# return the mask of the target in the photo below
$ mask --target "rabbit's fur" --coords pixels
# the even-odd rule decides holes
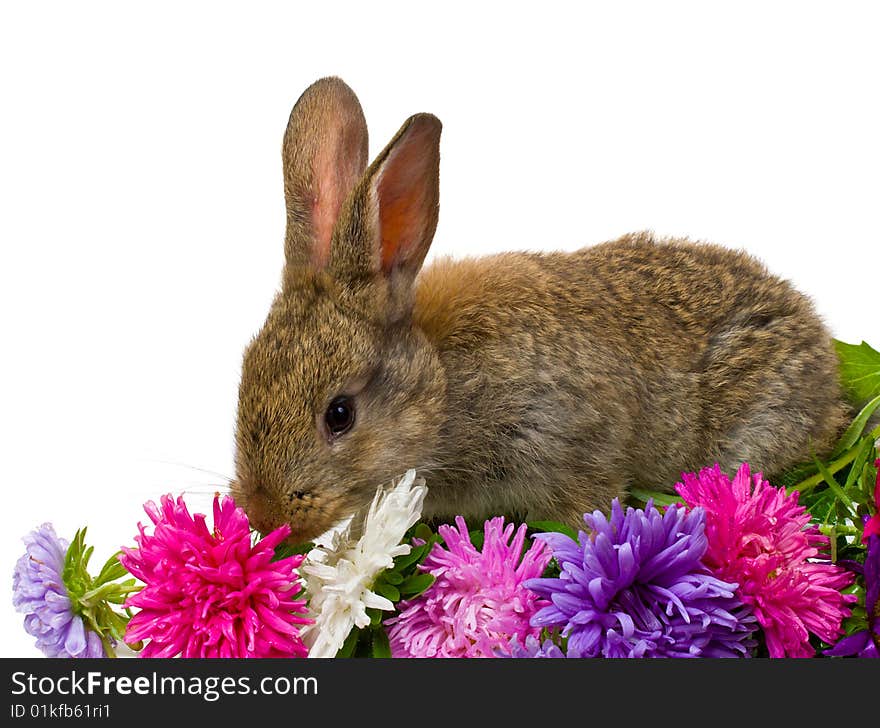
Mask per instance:
[[[246,351],[240,387],[234,495],[261,531],[290,522],[294,541],[311,539],[369,502],[377,487],[413,467],[429,484],[424,515],[443,519],[459,514],[474,521],[500,513],[580,524],[583,512],[605,508],[632,485],[669,490],[682,473],[718,462],[728,472],[744,461],[771,476],[830,447],[849,415],[838,386],[837,359],[829,335],[808,299],[743,252],[681,240],[657,240],[645,232],[571,253],[511,253],[459,260],[441,259],[420,270],[437,224],[440,121],[423,113],[410,118],[368,170],[366,126],[357,98],[341,80],[329,77],[312,84],[293,108],[283,147],[287,226],[284,281],[263,327]],[[356,403],[355,426],[337,439],[329,436],[323,420],[329,402],[344,393]]]

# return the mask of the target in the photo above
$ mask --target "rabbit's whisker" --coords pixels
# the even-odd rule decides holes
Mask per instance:
[[[229,486],[225,484],[196,484],[184,488],[182,492],[185,494],[198,495],[207,495],[212,496],[218,493],[222,495],[230,492]]]
[[[230,483],[234,480],[234,478],[213,470],[190,465],[186,463],[175,461],[153,459],[148,462],[150,462],[184,468],[196,471],[219,478]]]

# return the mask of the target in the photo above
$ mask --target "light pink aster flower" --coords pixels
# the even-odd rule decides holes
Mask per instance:
[[[703,561],[720,579],[738,584],[737,593],[743,602],[751,606],[764,632],[770,657],[812,657],[816,652],[809,642],[810,632],[831,645],[841,635],[841,621],[851,613],[847,606],[855,598],[840,592],[854,581],[852,575],[823,558],[830,540],[810,524],[810,516],[798,502],[798,492],[787,495],[784,489],[771,486],[759,473],[755,475],[753,485],[748,463],[741,466],[732,483],[717,464],[696,474],[683,474],[683,481],[675,487],[689,507],[702,507],[706,512],[706,533],[709,545]]]
[[[146,586],[126,600],[126,606],[139,610],[127,625],[126,642],[149,640],[140,653],[141,657],[303,657],[308,653],[299,635],[298,625],[307,624],[304,600],[296,598],[301,590],[296,571],[304,558],[301,554],[272,562],[275,547],[291,533],[285,524],[254,544],[247,516],[228,496],[215,497],[213,507],[213,530],[209,530],[204,514],[190,515],[181,496],[175,501],[170,495],[163,496],[159,508],[151,501],[143,506],[155,527],[151,535],[139,524],[140,535],[135,538],[138,548],[124,548],[119,561]]]
[[[399,603],[400,614],[386,622],[393,657],[497,657],[499,652],[510,652],[511,637],[524,644],[528,636],[539,637],[541,628],[530,627],[530,618],[549,602],[522,586],[525,580],[541,576],[552,555],[542,542],[535,541],[523,555],[527,527],[524,523],[515,532],[513,523],[505,525],[502,516],[485,521],[483,548],[479,551],[471,542],[465,520],[460,516],[455,519],[456,527],[441,525],[438,530],[446,545],[436,544],[420,568],[436,577],[435,583],[415,599]]]

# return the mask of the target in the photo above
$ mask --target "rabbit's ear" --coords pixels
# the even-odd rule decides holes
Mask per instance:
[[[334,240],[330,269],[337,276],[357,279],[379,276],[389,280],[396,291],[409,288],[420,268],[429,249],[438,221],[439,195],[439,143],[442,125],[439,119],[429,114],[418,114],[409,118],[367,171],[363,179],[353,193]]]
[[[421,266],[431,244],[438,220],[439,196],[439,143],[442,125],[437,118],[429,114],[419,114],[409,118],[373,165],[370,176],[372,197],[378,217],[380,266],[386,276],[396,269],[402,269],[415,274]]]
[[[285,242],[286,261],[289,266],[309,266],[319,270],[329,262],[332,232],[343,203],[362,176],[368,162],[368,137],[366,124],[360,104],[353,91],[339,78],[329,77],[318,80],[303,93],[292,110],[284,138],[282,151],[287,223]]]

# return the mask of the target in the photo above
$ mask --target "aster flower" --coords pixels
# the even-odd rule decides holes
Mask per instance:
[[[773,487],[757,473],[752,487],[749,464],[741,465],[732,484],[717,464],[696,474],[685,474],[676,489],[688,506],[705,510],[709,545],[703,561],[719,578],[738,584],[737,595],[751,607],[764,633],[770,657],[810,657],[816,652],[809,642],[810,632],[832,645],[841,633],[841,622],[850,612],[846,605],[855,598],[840,591],[852,583],[852,576],[834,564],[815,561],[829,545],[829,539],[809,524],[810,516],[798,502],[797,491],[788,496],[783,489]]]
[[[547,639],[542,642],[533,635],[528,635],[523,643],[516,638],[511,639],[507,650],[496,650],[496,657],[521,659],[530,658],[566,658],[565,653],[552,640]]]
[[[351,535],[351,524],[342,531],[333,532],[308,555],[302,571],[307,581],[307,591],[310,596],[309,607],[315,623],[302,631],[311,657],[335,657],[353,627],[363,628],[371,623],[367,609],[391,611],[395,608],[390,600],[372,591],[378,576],[393,565],[396,557],[408,554],[412,547],[401,542],[407,530],[418,521],[427,489],[422,479],[416,479],[415,470],[409,470],[395,485],[379,488],[363,521],[360,538],[356,540]]]
[[[400,614],[386,622],[392,657],[494,657],[498,651],[509,651],[511,639],[519,641],[538,636],[540,630],[531,626],[528,621],[546,602],[524,587],[524,582],[542,574],[552,556],[542,543],[534,541],[523,555],[527,527],[524,523],[515,532],[513,523],[505,525],[502,517],[485,521],[483,546],[481,552],[472,544],[464,519],[456,517],[456,527],[442,525],[437,529],[446,545],[435,544],[420,568],[436,577],[434,583],[417,598],[399,603]]]
[[[46,523],[23,538],[27,552],[17,561],[13,578],[13,602],[16,609],[26,614],[24,624],[26,631],[37,639],[36,645],[47,657],[103,657],[104,652],[100,637],[97,633],[87,630],[82,619],[74,614],[71,601],[62,578],[65,557],[69,544],[57,536],[51,524]]]
[[[125,573],[114,556],[105,565],[97,578],[93,579],[86,570],[93,549],[84,546],[85,528],[78,531],[72,545],[57,536],[52,524],[45,523],[24,537],[26,553],[17,560],[13,577],[13,604],[18,611],[25,613],[24,625],[27,632],[36,638],[36,645],[47,657],[90,658],[114,656],[113,647],[124,631],[126,618],[111,608],[110,602],[118,603],[135,588],[132,580],[120,583],[114,581]]]
[[[577,542],[565,535],[554,533],[539,534],[535,537],[548,543],[560,568],[560,577],[532,579],[525,586],[551,601],[530,620],[534,627],[559,627],[567,641],[567,657],[731,657],[748,656],[753,645],[754,617],[734,593],[735,585],[715,578],[701,562],[707,548],[704,513],[698,508],[688,513],[683,507],[671,506],[663,514],[649,501],[645,510],[628,508],[625,513],[618,499],[613,500],[610,520],[599,511],[583,516],[590,533],[579,532]]]
[[[864,575],[865,589],[866,629],[854,633],[839,640],[836,645],[822,654],[829,656],[855,656],[863,658],[880,658],[880,535],[871,535],[867,540],[867,549],[864,564],[859,566],[859,571]]]
[[[127,641],[149,640],[140,655],[147,657],[300,657],[307,654],[297,627],[310,621],[304,616],[305,600],[297,598],[300,591],[296,570],[304,559],[300,554],[273,562],[274,548],[291,533],[285,524],[254,544],[247,516],[228,496],[215,496],[213,507],[213,530],[209,530],[204,514],[190,514],[181,496],[175,501],[170,495],[162,496],[159,507],[151,501],[143,506],[154,526],[152,535],[139,523],[140,535],[134,538],[138,548],[124,548],[120,560],[146,587],[126,601],[126,606],[139,609],[128,624]]]

